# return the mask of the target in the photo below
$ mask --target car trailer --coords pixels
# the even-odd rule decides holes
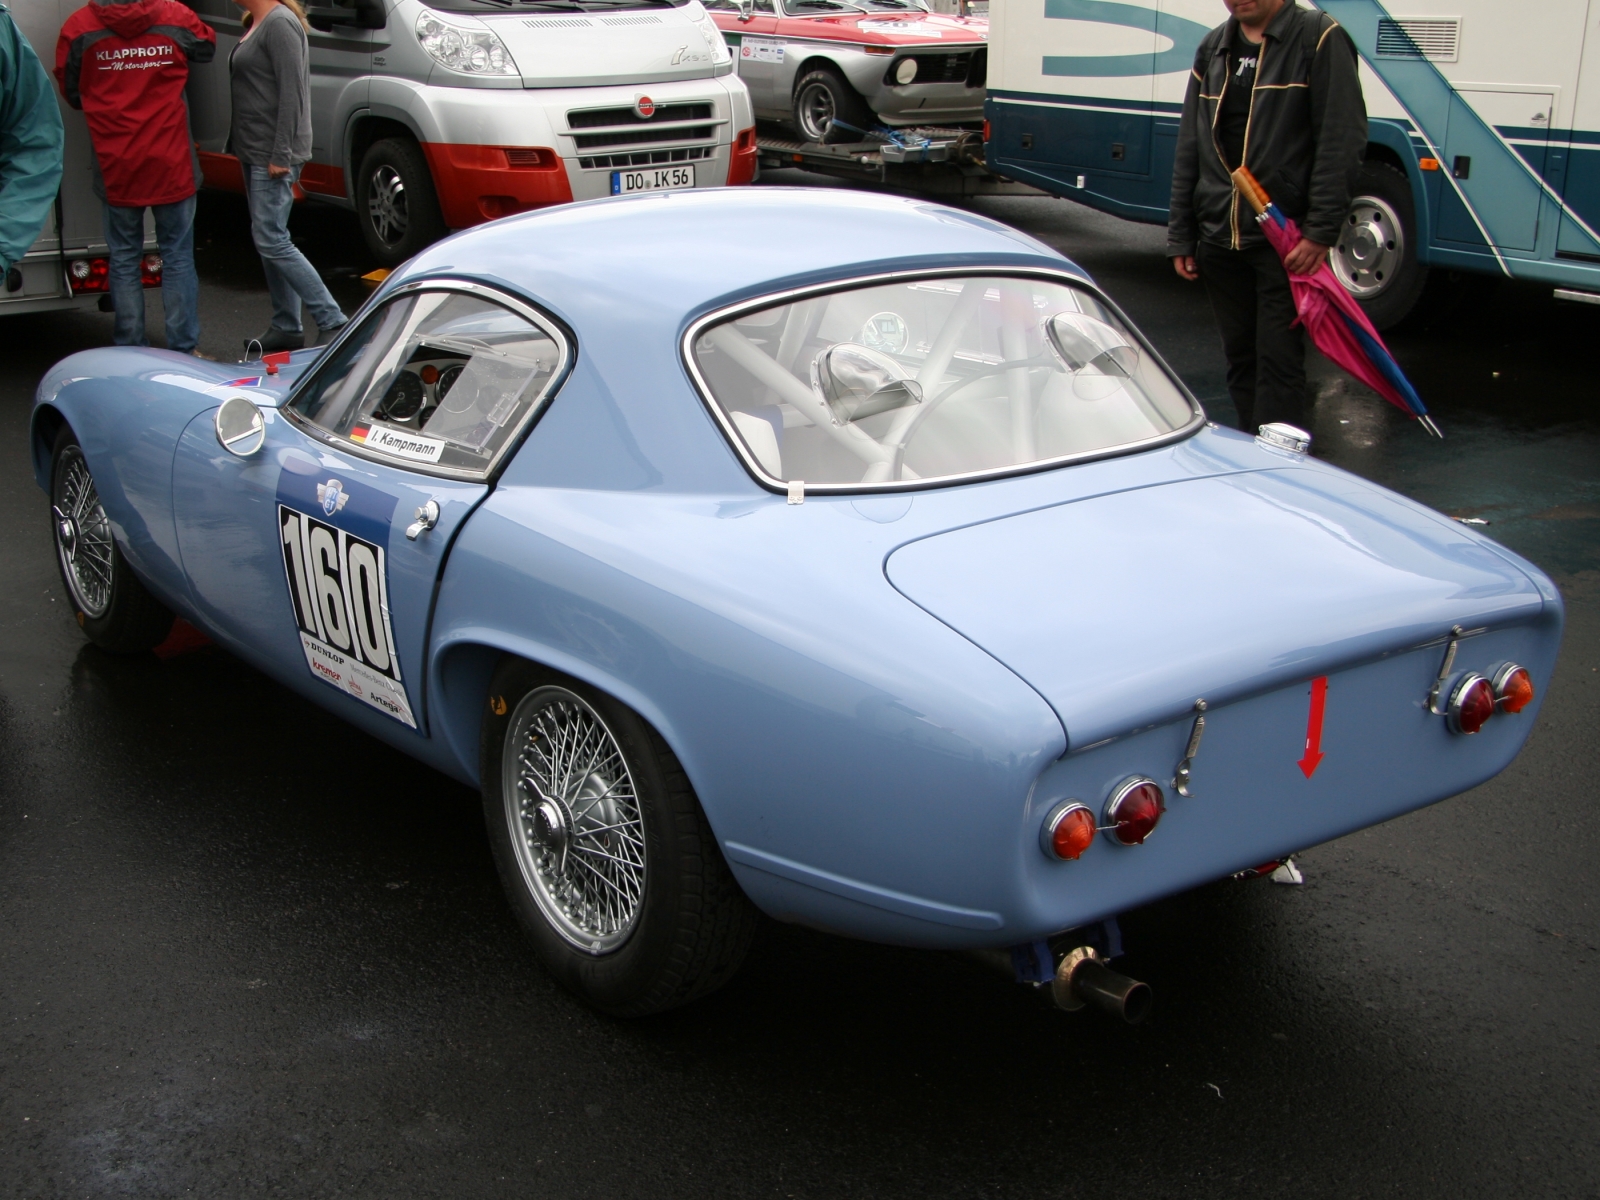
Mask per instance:
[[[891,130],[860,131],[863,140],[841,143],[801,142],[776,135],[776,130],[758,129],[757,144],[761,169],[800,168],[852,182],[942,196],[1049,195],[1040,189],[992,173],[985,165],[983,136],[978,130],[929,127]]]

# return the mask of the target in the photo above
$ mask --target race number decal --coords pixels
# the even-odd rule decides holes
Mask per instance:
[[[399,660],[390,625],[384,548],[279,503],[281,546],[291,600],[308,665],[313,675],[414,729],[417,725],[402,683]]]

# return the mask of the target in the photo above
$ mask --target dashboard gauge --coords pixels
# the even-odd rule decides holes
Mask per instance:
[[[426,399],[423,382],[417,375],[403,370],[393,381],[380,406],[380,414],[388,419],[399,421],[408,421],[418,413]]]
[[[438,379],[435,388],[435,403],[442,401],[464,371],[464,363],[456,363],[449,366],[439,373]]]

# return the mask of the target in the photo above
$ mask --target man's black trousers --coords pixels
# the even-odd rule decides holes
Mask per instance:
[[[1202,242],[1197,246],[1197,265],[1219,325],[1228,364],[1227,385],[1239,417],[1239,428],[1252,433],[1262,424],[1280,420],[1308,430],[1303,330],[1293,324],[1297,316],[1285,268],[1273,247],[1263,244],[1238,251]]]

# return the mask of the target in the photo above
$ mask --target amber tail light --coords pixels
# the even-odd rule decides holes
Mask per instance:
[[[1535,690],[1529,672],[1517,664],[1507,664],[1496,673],[1493,684],[1496,703],[1501,712],[1519,713],[1535,698]]]
[[[1047,856],[1068,861],[1077,860],[1093,841],[1097,825],[1093,812],[1086,806],[1076,801],[1066,801],[1053,808],[1047,817],[1041,832],[1041,845]]]

